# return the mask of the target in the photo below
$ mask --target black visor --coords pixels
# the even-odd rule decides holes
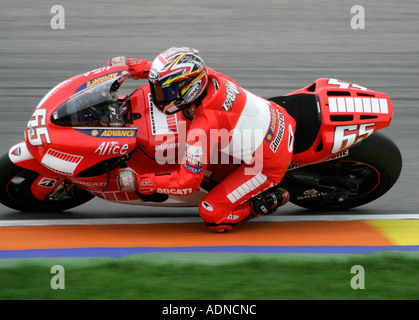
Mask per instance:
[[[168,105],[181,97],[181,93],[179,88],[179,84],[175,83],[169,86],[162,86],[159,84],[155,84],[151,82],[150,83],[150,87],[151,91],[152,99],[154,103],[157,107],[163,107]]]

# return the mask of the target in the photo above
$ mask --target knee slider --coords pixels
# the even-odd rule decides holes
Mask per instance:
[[[221,224],[211,223],[206,223],[206,224],[210,230],[214,231],[218,233],[222,233],[230,231],[234,228],[235,225],[233,224],[219,223]]]
[[[229,231],[233,229],[236,223],[233,221],[231,221],[232,215],[226,215],[226,212],[224,210],[217,207],[213,207],[210,203],[204,200],[200,204],[199,209],[200,217],[204,220],[206,225],[213,231],[220,233]],[[230,221],[224,221],[228,219]]]

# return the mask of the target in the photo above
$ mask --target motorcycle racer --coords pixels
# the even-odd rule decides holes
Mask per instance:
[[[204,61],[197,50],[191,48],[173,47],[158,55],[152,63],[142,59],[114,58],[109,61],[110,66],[126,64],[129,68],[130,77],[134,79],[148,79],[153,103],[163,114],[170,115],[181,111],[192,123],[187,133],[186,152],[177,170],[161,174],[152,173],[137,175],[129,167],[119,170],[119,183],[122,191],[134,189],[143,194],[151,194],[163,190],[183,190],[183,194],[190,194],[198,189],[205,175],[207,165],[212,161],[219,161],[218,154],[231,156],[242,163],[238,168],[205,195],[199,206],[200,215],[210,229],[219,232],[230,231],[237,224],[265,214],[272,214],[289,200],[289,194],[285,189],[276,187],[281,181],[291,161],[293,150],[293,140],[296,123],[285,109],[272,102],[257,96],[241,87],[232,79],[207,67]]]

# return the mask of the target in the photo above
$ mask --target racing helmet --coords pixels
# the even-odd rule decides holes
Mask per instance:
[[[178,112],[188,106],[198,98],[205,90],[208,84],[208,73],[205,63],[199,54],[198,50],[185,47],[173,47],[158,55],[153,62],[149,74],[149,81],[152,100],[154,104],[162,113],[171,114]]]

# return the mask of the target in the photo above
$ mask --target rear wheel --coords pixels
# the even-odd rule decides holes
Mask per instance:
[[[294,170],[288,171],[281,184],[291,192],[291,202],[299,206],[316,210],[326,210],[347,209],[360,206],[375,200],[385,194],[396,182],[401,172],[402,164],[402,159],[399,149],[391,139],[380,133],[376,133],[349,150],[348,156],[335,160],[316,165],[303,167]]]
[[[66,210],[80,205],[92,199],[94,195],[76,186],[69,188],[67,181],[60,185],[59,197],[54,197],[54,201],[51,197],[46,197],[46,200],[42,201],[35,198],[31,191],[31,187],[33,183],[39,175],[37,172],[22,168],[16,165],[10,160],[8,155],[6,154],[0,158],[0,203],[8,207],[19,211],[28,212],[54,212]]]

